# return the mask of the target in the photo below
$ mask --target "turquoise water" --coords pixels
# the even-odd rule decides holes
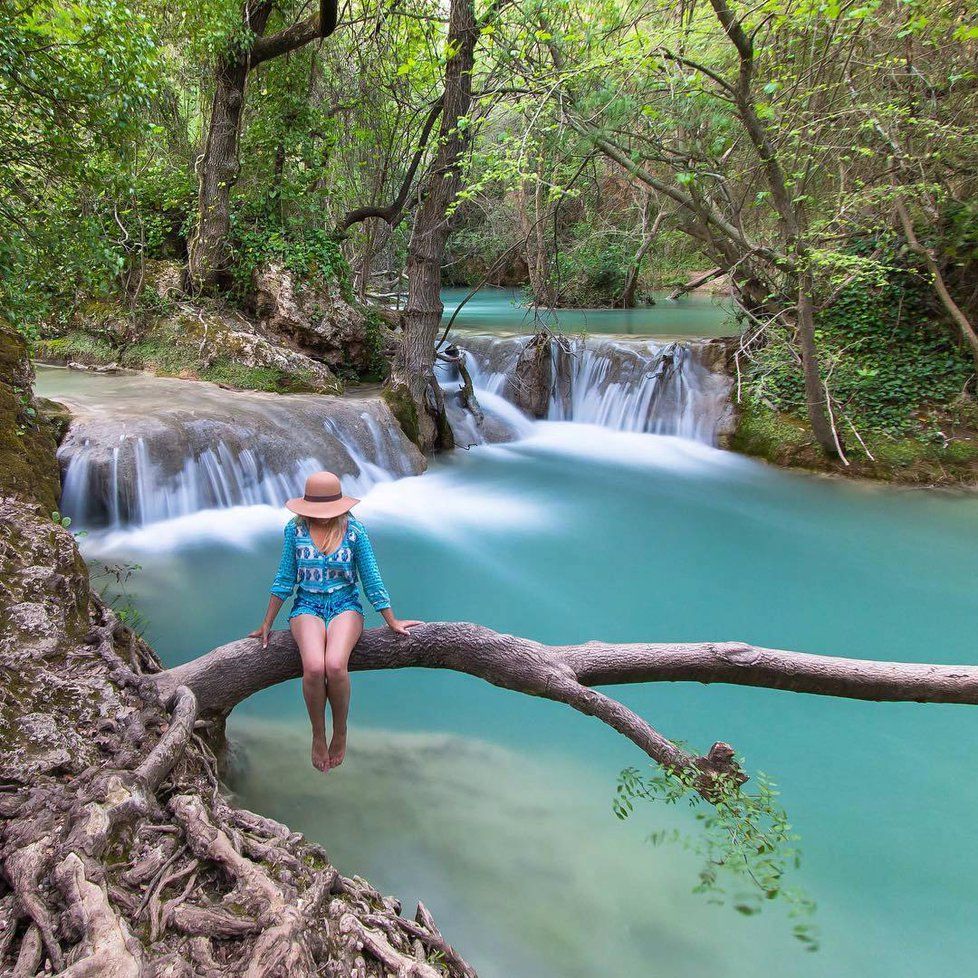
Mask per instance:
[[[445,932],[488,978],[583,978],[596,975],[754,978],[758,975],[847,978],[942,977],[970,973],[978,945],[973,915],[978,859],[972,836],[978,788],[971,774],[976,714],[967,707],[870,704],[722,686],[666,685],[620,688],[615,694],[666,733],[701,747],[725,739],[778,781],[805,853],[799,882],[817,901],[822,950],[810,955],[790,938],[790,923],[777,908],[749,920],[690,894],[698,864],[679,849],[648,846],[643,836],[681,815],[649,810],[623,825],[610,814],[616,772],[644,756],[608,729],[561,706],[495,689],[467,677],[418,670],[354,677],[352,747],[345,766],[323,778],[309,766],[304,713],[297,683],[267,691],[235,711],[231,732],[244,747],[237,784],[242,801],[320,839],[339,865],[410,901],[423,897]],[[540,423],[523,442],[458,452],[420,477],[378,485],[357,510],[370,529],[397,611],[404,617],[472,620],[544,641],[738,639],[775,647],[869,657],[973,663],[978,561],[978,499],[870,488],[786,474],[692,442],[560,423]],[[262,615],[287,513],[267,506],[205,513],[135,531],[86,537],[88,556],[140,562],[135,594],[150,623],[148,636],[167,662],[179,662],[254,628]]]
[[[554,312],[526,308],[521,290],[509,288],[483,288],[467,301],[453,323],[453,328],[497,331],[531,332],[541,323],[566,333],[619,334],[677,338],[727,336],[736,330],[730,301],[707,295],[690,295],[675,301],[668,300],[667,293],[657,294],[655,304],[628,310],[597,309],[593,310],[564,309]],[[470,291],[463,288],[444,289],[442,295],[445,306],[444,318],[446,323]]]

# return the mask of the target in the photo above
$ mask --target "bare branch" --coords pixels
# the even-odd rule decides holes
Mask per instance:
[[[661,766],[673,771],[694,766],[704,773],[699,789],[708,797],[711,781],[720,774],[744,779],[732,760],[734,751],[720,741],[703,757],[693,757],[624,705],[590,687],[649,682],[725,683],[875,701],[903,701],[978,704],[978,667],[860,660],[762,648],[736,642],[712,643],[618,644],[591,642],[580,645],[550,646],[469,623],[445,622],[417,626],[408,638],[399,637],[385,628],[365,630],[349,662],[355,671],[409,668],[447,669],[475,676],[497,686],[560,702],[604,722],[632,741]],[[226,715],[240,702],[260,690],[301,675],[301,660],[289,631],[272,632],[267,650],[256,639],[240,639],[152,677],[163,695],[182,685],[195,692],[202,714]]]

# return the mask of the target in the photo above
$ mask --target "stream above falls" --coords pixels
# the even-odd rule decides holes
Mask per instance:
[[[816,899],[823,947],[811,955],[791,938],[791,925],[777,905],[750,919],[691,894],[699,864],[678,847],[652,847],[644,839],[651,831],[686,822],[682,812],[650,809],[621,824],[610,813],[616,774],[643,757],[613,732],[564,708],[449,673],[413,671],[355,676],[350,754],[343,767],[324,778],[309,767],[305,713],[296,683],[268,690],[239,707],[231,719],[231,736],[242,746],[234,785],[241,802],[321,840],[338,865],[409,901],[421,898],[484,978],[589,978],[604,974],[665,978],[825,978],[936,978],[969,973],[978,947],[972,916],[978,856],[971,837],[978,787],[969,776],[975,714],[964,707],[860,703],[755,689],[684,684],[621,688],[614,693],[666,733],[700,747],[725,739],[779,783],[805,858],[797,881]],[[385,442],[353,439],[360,518],[368,525],[397,611],[408,618],[472,620],[547,642],[737,639],[774,647],[866,657],[972,663],[978,568],[978,500],[971,496],[893,490],[788,474],[714,448],[708,427],[681,430],[682,398],[653,398],[661,413],[629,427],[611,410],[532,421],[512,418],[499,392],[498,414],[512,425],[510,440],[454,452],[415,476],[379,454]],[[141,565],[128,587],[148,621],[148,638],[167,663],[183,661],[254,628],[262,614],[288,514],[278,505],[291,484],[270,483],[269,497],[229,499],[150,519],[91,522],[80,545],[98,573],[100,563]],[[91,433],[139,410],[152,417],[199,404],[204,384],[163,389],[155,378],[98,377],[41,369],[40,393],[81,405]],[[496,351],[480,360],[482,391],[491,395]],[[351,401],[350,425],[376,409]],[[605,398],[586,380],[582,405]],[[184,472],[186,457],[169,460],[174,472]],[[147,495],[169,490],[149,481]]]
[[[542,325],[562,333],[613,334],[684,340],[725,336],[734,332],[732,302],[725,298],[701,293],[688,295],[679,300],[669,300],[667,292],[653,294],[654,304],[637,306],[631,309],[536,309],[527,305],[522,289],[502,287],[483,287],[466,302],[452,324],[459,330],[530,333]],[[443,289],[446,321],[470,293],[466,288]]]

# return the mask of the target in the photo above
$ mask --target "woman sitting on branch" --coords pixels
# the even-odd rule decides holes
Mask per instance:
[[[277,615],[285,600],[296,592],[288,622],[302,658],[302,688],[312,727],[312,764],[324,773],[341,764],[345,756],[350,695],[349,657],[363,630],[363,611],[357,588],[358,578],[369,601],[395,633],[408,636],[410,628],[422,622],[395,618],[365,527],[348,512],[360,500],[343,494],[338,476],[324,470],[308,477],[304,496],[288,500],[285,506],[297,515],[285,526],[283,551],[264,620],[249,636],[261,639],[264,648]],[[325,721],[326,700],[331,708],[333,736],[327,745]]]

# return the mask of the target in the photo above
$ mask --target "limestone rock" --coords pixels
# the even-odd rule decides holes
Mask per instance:
[[[344,299],[337,285],[331,283],[315,287],[300,281],[281,264],[271,263],[255,273],[253,303],[255,318],[267,332],[295,344],[320,359],[334,372],[368,373],[372,366],[373,351],[370,341],[368,319],[362,312]]]

